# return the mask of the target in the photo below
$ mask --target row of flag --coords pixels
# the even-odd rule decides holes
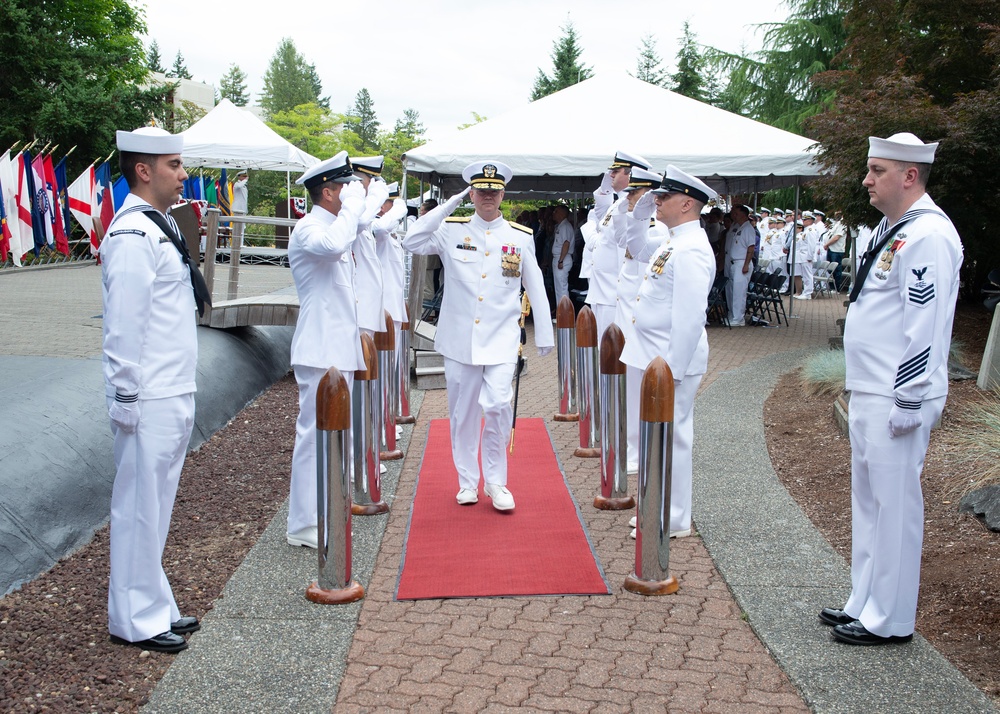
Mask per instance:
[[[18,267],[29,252],[37,256],[44,247],[69,255],[70,218],[74,218],[89,238],[91,254],[96,256],[104,231],[130,191],[122,175],[112,182],[110,158],[96,161],[84,170],[71,184],[67,182],[66,161],[72,149],[57,164],[53,164],[52,152],[31,156],[30,147],[11,155],[12,148],[0,155],[0,262],[5,263],[9,255]],[[193,176],[185,182],[184,198],[191,200],[204,200],[219,207],[222,215],[231,215],[232,187],[223,168],[220,180]]]

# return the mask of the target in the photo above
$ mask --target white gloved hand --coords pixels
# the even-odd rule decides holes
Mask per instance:
[[[537,348],[539,357],[545,357],[553,351],[554,347],[550,346],[541,347],[541,346]]]
[[[353,216],[360,217],[365,207],[365,189],[361,181],[351,181],[342,188],[340,194],[342,210],[347,209]]]
[[[613,206],[611,210],[615,213],[619,215],[626,215],[629,211],[628,199],[627,194],[619,198]]]
[[[120,402],[116,400],[112,402],[109,408],[109,417],[112,423],[126,434],[131,434],[135,432],[140,419],[140,413],[138,401]]]
[[[890,410],[888,421],[888,428],[891,437],[897,437],[905,435],[920,427],[923,422],[920,410],[904,410],[895,405]]]
[[[632,211],[632,217],[636,220],[642,222],[648,222],[655,212],[654,194],[650,191],[646,191],[637,201]]]
[[[448,199],[444,204],[446,210],[445,212],[450,215],[454,210],[460,206],[466,196],[468,195],[471,190],[471,185],[463,191]]]
[[[397,219],[401,219],[407,214],[407,206],[405,201],[401,198],[395,198],[392,206],[387,213],[387,215],[391,215],[392,218]]]
[[[375,178],[370,183],[367,190],[366,205],[366,210],[374,207],[377,212],[389,197],[389,192],[388,185],[380,178]]]
[[[613,193],[613,184],[610,170],[608,170],[603,173],[602,180],[600,187],[594,192],[594,196],[605,195]]]

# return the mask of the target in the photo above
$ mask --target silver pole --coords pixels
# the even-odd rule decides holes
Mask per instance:
[[[380,384],[377,378],[377,357],[374,341],[366,334],[362,334],[361,338],[366,367],[364,371],[355,371],[352,395],[353,470],[354,493],[352,511],[354,515],[373,515],[387,512],[390,507],[381,499],[380,476],[380,464],[376,415],[381,414],[381,401]]]
[[[635,500],[628,492],[627,472],[626,385],[626,366],[619,360],[625,341],[620,328],[613,323],[606,329],[601,341],[600,356],[600,398],[601,494],[594,499],[594,507],[603,510],[623,510],[635,507]]]
[[[396,422],[402,424],[412,424],[416,421],[410,410],[410,324],[408,319],[402,323],[398,332],[396,345],[398,373],[397,377],[398,385],[398,408],[396,414]]]
[[[579,420],[577,400],[576,367],[576,349],[574,324],[575,318],[573,305],[568,296],[563,296],[557,306],[557,359],[558,367],[559,411],[553,417],[556,422],[570,422]]]
[[[600,411],[597,399],[599,395],[598,352],[596,319],[591,309],[585,305],[577,316],[576,325],[578,402],[579,412],[579,431],[580,445],[574,452],[575,456],[585,458],[600,458],[599,440],[600,436]]]
[[[380,460],[397,460],[403,458],[403,452],[397,448],[395,431],[398,390],[398,367],[396,363],[395,336],[395,325],[389,313],[385,310],[385,332],[376,333],[375,344],[378,355],[378,379],[381,408],[376,414],[380,450]]]

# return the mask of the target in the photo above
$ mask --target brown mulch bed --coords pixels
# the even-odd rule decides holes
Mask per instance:
[[[108,530],[106,524],[85,547],[65,558],[45,574],[0,600],[0,712],[133,712],[143,705],[173,657],[109,643],[107,628]],[[202,617],[220,595],[223,587],[270,521],[287,495],[298,396],[294,379],[289,376],[278,382],[186,460],[163,562],[182,614]]]
[[[943,436],[946,430],[962,430],[961,404],[977,399],[982,392],[970,381],[952,382],[942,428],[933,433],[922,476],[925,522],[921,578],[916,629],[988,696],[1000,705],[1000,569],[1000,533],[989,531],[978,518],[958,511],[959,493],[955,493],[955,460]],[[851,540],[850,444],[833,419],[833,397],[807,395],[796,372],[784,375],[765,404],[764,417],[768,448],[779,479],[822,534],[849,563]],[[954,337],[965,345],[966,365],[975,371],[982,356],[991,318],[982,309],[961,307],[956,316]],[[839,608],[844,603],[828,603]]]

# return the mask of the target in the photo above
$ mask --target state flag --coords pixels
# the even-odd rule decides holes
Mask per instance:
[[[56,250],[64,255],[69,255],[69,249],[67,235],[64,226],[62,209],[59,197],[59,188],[56,178],[53,164],[51,154],[44,156],[43,165],[45,182],[47,195],[50,201],[50,219],[53,237]]]
[[[9,151],[5,151],[0,156],[0,192],[7,219],[7,227],[10,233],[9,244],[9,250],[12,261],[15,266],[21,266],[21,255],[23,254],[20,229],[18,218],[18,206],[17,202],[18,188],[18,173],[14,162],[9,155]]]
[[[100,166],[95,169],[95,199],[93,205],[95,209],[94,217],[98,232],[99,239],[103,239],[104,234],[114,215],[110,166],[105,160]]]
[[[94,220],[94,212],[95,173],[93,165],[86,168],[80,175],[68,188],[68,207],[73,216],[83,228],[89,239],[91,255],[97,255],[100,242]]]
[[[40,233],[35,235],[35,251],[36,255],[43,246],[54,246],[55,238],[53,227],[54,222],[51,201],[51,193],[46,181],[44,163],[46,158],[39,153],[31,162],[33,185],[33,199],[32,203],[36,221],[39,225]]]

